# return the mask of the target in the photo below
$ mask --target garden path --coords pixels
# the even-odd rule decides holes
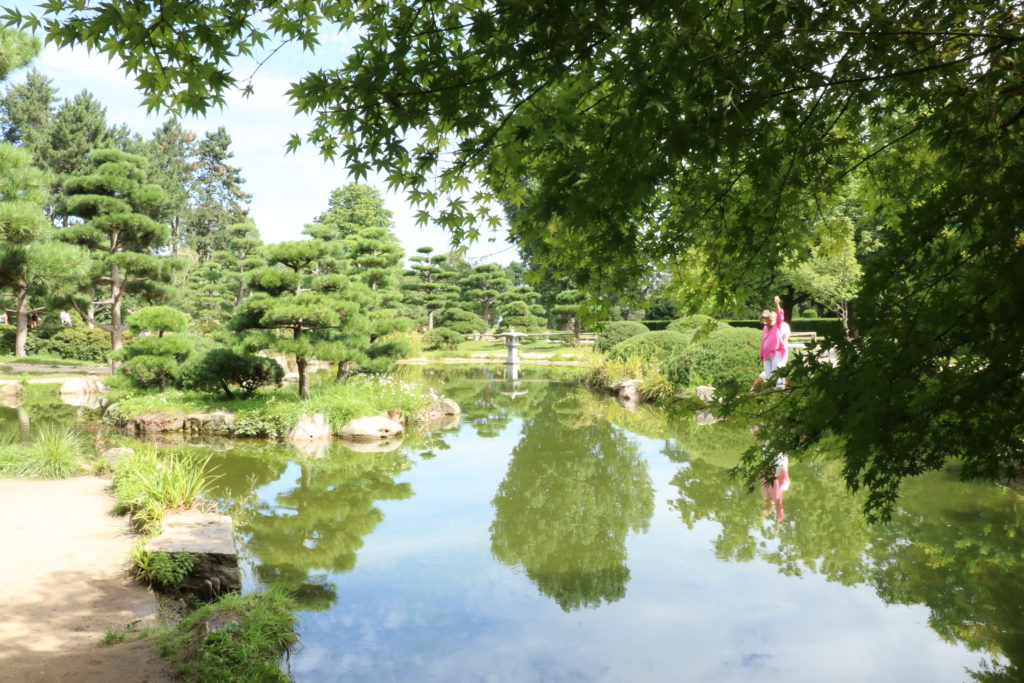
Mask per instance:
[[[106,489],[110,481],[92,476],[54,481],[0,480],[0,546],[3,550],[0,577],[0,681],[153,682],[173,681],[166,664],[145,640],[106,646],[99,644],[107,629],[132,624],[138,629],[156,624],[157,606],[153,594],[125,577],[125,566],[133,540],[126,518],[111,516],[113,500]]]

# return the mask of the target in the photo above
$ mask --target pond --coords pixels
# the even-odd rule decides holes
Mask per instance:
[[[247,591],[274,583],[298,595],[300,646],[284,665],[297,681],[962,681],[992,673],[994,679],[1019,680],[1024,648],[1021,521],[1024,507],[1016,494],[1001,487],[958,483],[950,472],[909,481],[891,524],[875,527],[864,522],[859,499],[844,491],[835,463],[794,461],[782,516],[727,475],[752,437],[741,424],[698,425],[694,416],[643,408],[633,412],[570,381],[549,381],[547,373],[526,367],[517,383],[507,380],[499,369],[414,369],[464,408],[463,419],[454,427],[409,440],[391,452],[354,452],[339,446],[305,456],[290,446],[258,441],[203,441],[181,447],[212,458],[221,509],[235,516]],[[29,403],[19,411],[0,409],[3,429],[18,431],[36,411],[43,420],[82,421],[82,410]]]

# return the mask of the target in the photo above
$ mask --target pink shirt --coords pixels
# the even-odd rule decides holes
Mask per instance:
[[[780,307],[776,310],[777,316],[776,323],[770,326],[766,325],[763,329],[763,335],[760,350],[760,360],[769,360],[777,353],[781,353],[784,355],[786,351],[781,332],[781,324],[784,319],[784,310]]]

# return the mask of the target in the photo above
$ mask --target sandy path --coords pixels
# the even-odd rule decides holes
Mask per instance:
[[[114,502],[105,489],[110,481],[93,476],[57,481],[0,480],[0,681],[54,681],[139,682],[172,680],[160,658],[144,640],[107,647],[98,645],[107,629],[135,622],[141,627],[156,624],[156,601],[149,591],[124,577],[124,567],[133,539],[125,518],[109,515]]]

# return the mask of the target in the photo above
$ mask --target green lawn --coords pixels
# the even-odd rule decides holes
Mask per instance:
[[[106,363],[91,361],[84,361],[73,359],[66,359],[58,356],[46,355],[36,355],[21,357],[10,355],[0,355],[0,364],[11,364],[50,365],[73,366],[102,366]]]

